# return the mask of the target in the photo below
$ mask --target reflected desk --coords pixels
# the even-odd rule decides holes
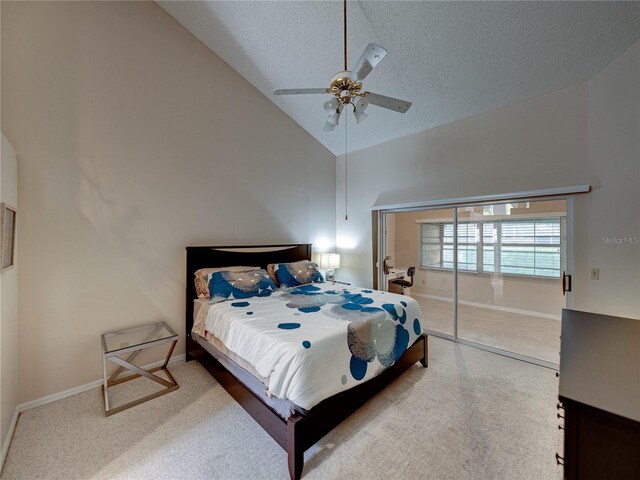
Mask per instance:
[[[386,276],[387,290],[392,293],[402,294],[402,287],[399,285],[393,283],[393,280],[405,278],[407,272],[407,268],[390,268],[389,272]],[[410,288],[405,288],[405,294],[410,297]]]

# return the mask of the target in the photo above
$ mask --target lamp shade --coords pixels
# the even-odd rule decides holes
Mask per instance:
[[[340,254],[332,253],[323,253],[321,256],[320,268],[327,269],[335,269],[340,267]]]
[[[367,108],[369,103],[368,100],[364,97],[359,97],[356,101],[354,105],[356,110],[358,111],[362,111],[363,112]]]
[[[335,97],[330,100],[324,103],[324,108],[327,113],[331,115],[331,114],[335,114],[340,104],[337,98],[336,99]]]
[[[334,127],[338,125],[340,116],[339,113],[336,113],[329,115],[327,122],[328,123]]]
[[[356,119],[356,121],[358,124],[360,123],[368,117],[368,115],[362,111],[360,110],[356,110],[353,112]]]

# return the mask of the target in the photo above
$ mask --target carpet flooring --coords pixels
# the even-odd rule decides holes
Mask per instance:
[[[464,304],[460,304],[458,308],[458,336],[463,339],[558,364],[560,347],[560,321],[512,312],[501,311]],[[416,295],[412,297],[420,304],[424,320],[424,328],[447,334],[453,335],[453,303]]]
[[[416,365],[305,453],[304,479],[363,479],[548,480],[561,478],[554,457],[560,441],[556,420],[557,382],[554,371],[437,338],[430,338],[429,369]],[[96,389],[24,412],[20,416],[1,479],[222,479],[289,479],[284,452],[198,363],[175,364],[171,370],[180,385],[179,390],[108,418],[104,417],[100,389]],[[149,380],[139,379],[119,386],[113,397],[117,404],[151,387]]]

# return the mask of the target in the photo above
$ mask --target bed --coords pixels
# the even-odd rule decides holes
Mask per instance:
[[[312,284],[246,302],[226,302],[209,306],[208,300],[198,299],[193,274],[202,268],[250,265],[265,269],[268,264],[282,264],[311,259],[311,244],[251,246],[203,246],[186,248],[186,336],[187,361],[197,360],[271,436],[288,453],[288,466],[291,479],[298,479],[302,476],[304,452],[377,393],[417,362],[427,368],[428,338],[422,331],[418,315],[411,311],[410,299],[395,308],[388,306],[403,298],[386,292],[324,284]],[[391,347],[391,357],[378,356],[374,361],[362,362],[351,356],[349,376],[342,370],[335,372],[336,381],[327,381],[328,374],[323,374],[323,381],[309,381],[330,358],[340,359],[341,353],[325,351],[329,346],[323,342],[327,334],[321,329],[299,329],[299,325],[317,325],[323,312],[334,317],[327,320],[328,329],[362,324],[361,318],[386,309],[387,324],[391,319],[397,329],[405,331],[403,345]],[[261,365],[259,360],[267,358],[271,351],[260,353],[255,345],[237,341],[223,328],[230,324],[240,332],[245,332],[261,323],[269,324],[267,313],[283,317],[277,328],[263,332],[273,338],[296,339],[287,345],[302,344],[300,348],[285,348],[282,353],[296,368],[283,369],[286,375],[277,376],[273,364]],[[359,348],[352,340],[357,338],[358,330],[348,331],[349,349]],[[274,371],[269,380],[265,372]],[[273,345],[283,347],[277,340]],[[353,316],[345,320],[345,313]],[[410,337],[405,332],[413,330]]]

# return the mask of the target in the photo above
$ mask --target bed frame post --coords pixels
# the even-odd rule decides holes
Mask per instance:
[[[428,368],[428,336],[424,334],[423,340],[424,348],[423,353],[424,351],[424,355],[422,359],[420,359],[420,362],[424,368]]]
[[[297,414],[296,414],[287,419],[287,443],[288,465],[291,480],[299,480],[301,477],[304,464],[304,448],[301,443],[301,432],[298,432],[297,425],[304,418]]]

